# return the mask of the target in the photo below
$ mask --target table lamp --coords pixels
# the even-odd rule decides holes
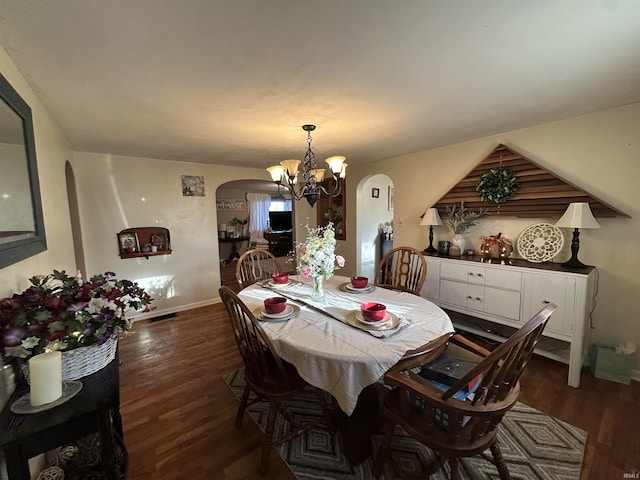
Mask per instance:
[[[437,249],[433,247],[433,226],[443,225],[443,223],[436,208],[428,208],[423,216],[422,220],[419,225],[429,225],[429,246],[422,252],[427,253],[433,253],[437,252]]]
[[[601,228],[593,216],[588,203],[570,203],[566,211],[556,224],[556,227],[563,227],[574,228],[573,237],[571,245],[571,249],[572,255],[570,259],[561,265],[566,267],[579,268],[584,268],[588,266],[578,260],[579,240],[579,228]]]

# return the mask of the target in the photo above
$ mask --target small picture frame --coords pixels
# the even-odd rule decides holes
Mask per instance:
[[[137,235],[135,232],[122,232],[117,234],[120,254],[129,253],[136,253],[140,251],[140,247]]]
[[[380,192],[379,188],[372,188],[372,190],[371,194],[372,198],[379,198]]]
[[[394,209],[394,187],[390,186],[388,188],[388,211],[393,211]]]

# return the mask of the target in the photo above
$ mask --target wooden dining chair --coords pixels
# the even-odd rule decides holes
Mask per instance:
[[[258,248],[245,251],[238,260],[236,268],[236,278],[241,288],[242,289],[259,281],[270,279],[272,274],[277,273],[282,273],[282,268],[274,255],[267,250]]]
[[[377,267],[375,285],[385,288],[400,291],[405,291],[419,296],[425,279],[427,270],[427,264],[425,259],[421,252],[414,248],[405,246],[395,248],[391,250],[382,258]]]
[[[520,391],[519,379],[556,305],[550,303],[491,353],[457,333],[450,341],[476,354],[479,361],[476,366],[444,392],[414,372],[393,370],[385,375],[384,382],[395,388],[385,396],[382,409],[385,422],[383,428],[384,438],[378,451],[374,466],[374,476],[379,476],[388,457],[394,429],[398,424],[411,436],[433,451],[435,458],[427,473],[431,475],[448,462],[451,470],[451,479],[459,479],[458,463],[460,458],[473,456],[479,454],[496,465],[500,478],[504,480],[511,478],[498,444],[497,434],[499,425],[503,417],[516,402]],[[452,396],[463,388],[482,374],[479,386],[471,398],[459,400]],[[489,448],[492,458],[484,453]]]
[[[240,427],[245,410],[251,405],[261,401],[269,401],[269,408],[264,436],[261,456],[260,473],[264,475],[268,473],[269,469],[271,448],[304,433],[313,428],[323,421],[332,432],[333,427],[327,402],[322,391],[314,387],[323,413],[323,419],[298,428],[293,425],[293,419],[281,402],[295,398],[308,385],[300,376],[294,366],[283,360],[276,353],[270,340],[253,314],[231,289],[224,286],[219,289],[219,293],[228,313],[238,348],[244,364],[245,385],[234,425]],[[278,439],[274,439],[274,426],[278,411],[292,424],[289,433]],[[249,401],[252,391],[255,398]]]

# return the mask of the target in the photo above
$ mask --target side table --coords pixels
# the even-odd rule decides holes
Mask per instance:
[[[122,424],[119,409],[119,368],[117,355],[106,367],[95,373],[80,379],[83,385],[82,390],[67,402],[50,410],[30,415],[15,415],[9,408],[15,400],[28,391],[19,384],[11,399],[7,403],[0,414],[0,449],[4,450],[9,480],[30,480],[28,459],[96,432],[100,435],[103,468],[109,480],[118,480],[125,477],[127,455],[123,440],[121,445],[125,460],[122,474],[116,464],[114,444],[116,435],[123,439]]]

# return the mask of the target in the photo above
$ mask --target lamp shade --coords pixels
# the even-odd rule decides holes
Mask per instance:
[[[601,228],[593,216],[588,203],[571,203],[563,215],[555,225],[558,227],[581,228]]]
[[[443,223],[436,208],[428,208],[425,213],[419,225],[443,225]]]

